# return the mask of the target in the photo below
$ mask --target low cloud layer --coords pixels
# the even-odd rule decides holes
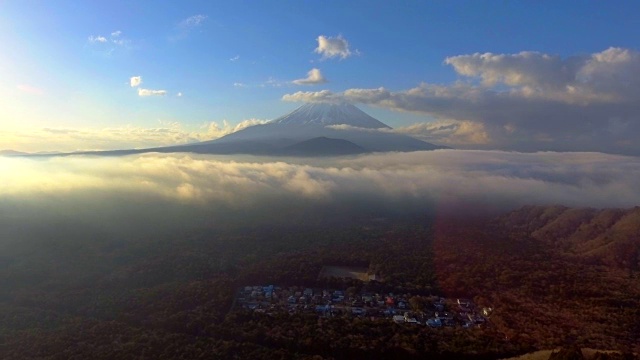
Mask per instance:
[[[56,157],[39,159],[25,158],[0,158],[4,177],[0,198],[63,196],[90,193],[144,194],[182,203],[223,205],[236,208],[251,207],[264,200],[339,202],[349,199],[377,199],[400,207],[406,199],[433,204],[475,202],[501,203],[508,207],[532,203],[538,204],[559,203],[572,206],[627,207],[640,204],[640,158],[593,153],[517,153],[488,151],[438,150],[429,152],[387,153],[335,159],[292,159],[289,163],[276,159],[251,157],[247,158],[185,154],[153,154],[123,157]]]
[[[463,213],[482,214],[495,213],[528,204],[562,204],[571,206],[632,207],[640,204],[640,159],[595,153],[539,153],[529,154],[489,151],[440,150],[431,152],[391,153],[334,159],[276,159],[253,157],[205,156],[189,154],[152,154],[122,157],[89,157],[81,156],[38,158],[0,157],[0,172],[4,175],[0,193],[0,251],[28,241],[48,242],[71,238],[81,241],[103,239],[123,240],[167,236],[202,228],[220,228],[278,223],[292,225],[327,218],[351,219],[361,216],[412,215]]]
[[[349,89],[337,94],[326,90],[316,92],[299,92],[283,95],[284,101],[316,102],[346,101],[377,106],[394,110],[425,114],[439,120],[473,128],[482,133],[491,148],[531,151],[540,150],[573,151],[598,151],[629,154],[640,154],[640,111],[640,53],[631,49],[610,48],[594,54],[566,58],[535,52],[523,52],[515,54],[494,54],[490,53],[465,55],[446,58],[444,62],[452,67],[462,79],[449,85],[423,83],[409,90],[392,91],[383,87],[371,89]]]

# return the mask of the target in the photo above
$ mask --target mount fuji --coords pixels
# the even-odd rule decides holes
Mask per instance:
[[[252,126],[227,135],[215,140],[183,145],[145,149],[92,152],[82,152],[74,154],[121,155],[149,152],[187,152],[207,154],[241,154],[283,156],[329,156],[348,155],[372,152],[382,152],[397,151],[402,152],[438,149],[442,147],[407,136],[393,132],[392,128],[367,114],[355,106],[347,103],[310,103],[301,106],[290,113],[264,124]]]
[[[267,155],[321,156],[344,155],[371,152],[435,150],[442,147],[400,134],[394,133],[391,127],[370,116],[355,106],[347,103],[311,103],[306,104],[283,116],[261,125],[252,126],[215,140],[182,146],[172,147],[173,151],[184,151],[208,153],[237,153]]]

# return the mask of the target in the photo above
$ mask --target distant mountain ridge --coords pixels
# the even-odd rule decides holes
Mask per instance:
[[[303,105],[289,113],[265,124],[251,126],[214,140],[190,144],[140,149],[75,152],[71,154],[115,156],[152,152],[168,153],[177,152],[187,152],[203,154],[242,154],[272,156],[335,156],[377,152],[402,152],[432,150],[444,148],[406,135],[394,133],[389,126],[370,116],[353,105],[346,103],[314,103]],[[336,127],[336,125],[347,125],[344,129]],[[36,153],[29,156],[38,156]]]
[[[406,135],[398,134],[391,131],[391,127],[368,115],[353,105],[345,103],[334,104],[324,103],[313,103],[303,105],[293,111],[266,124],[253,126],[225,136],[219,139],[201,143],[201,145],[228,143],[234,143],[239,145],[246,141],[257,141],[267,145],[278,147],[286,147],[299,142],[321,137],[345,140],[362,148],[367,152],[409,151],[432,150],[439,149],[444,147],[425,142]],[[334,125],[347,125],[347,129],[337,129]]]
[[[8,149],[5,150],[0,150],[0,156],[17,156],[26,155],[29,153],[17,151]]]

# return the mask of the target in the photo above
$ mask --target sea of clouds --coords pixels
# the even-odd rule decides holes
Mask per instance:
[[[522,153],[495,151],[440,150],[425,152],[372,154],[353,157],[329,158],[274,158],[177,154],[149,154],[121,157],[72,156],[48,157],[0,157],[0,224],[3,237],[18,240],[26,233],[36,232],[44,235],[60,226],[83,228],[85,233],[146,234],[193,226],[224,224],[230,221],[249,225],[256,221],[296,221],[305,216],[313,217],[331,213],[349,216],[349,211],[367,210],[373,213],[470,212],[480,213],[504,211],[528,204],[557,204],[582,207],[632,207],[640,204],[640,158],[596,153],[562,153],[552,152]]]

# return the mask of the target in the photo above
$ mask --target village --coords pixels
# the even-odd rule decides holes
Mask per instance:
[[[292,286],[286,287],[268,285],[266,286],[246,286],[238,290],[238,294],[233,306],[271,315],[280,313],[297,314],[315,314],[320,317],[355,317],[373,320],[385,319],[399,324],[428,326],[433,328],[450,327],[459,327],[468,328],[485,326],[493,309],[488,307],[479,308],[470,299],[451,299],[435,296],[414,296],[410,294],[384,294],[365,292],[356,293],[351,289],[344,290],[309,288]]]

